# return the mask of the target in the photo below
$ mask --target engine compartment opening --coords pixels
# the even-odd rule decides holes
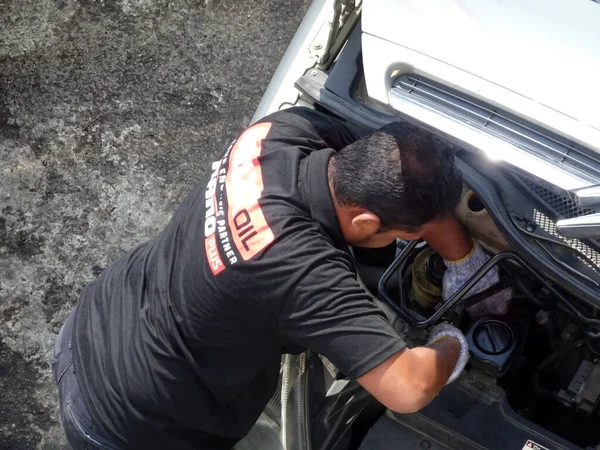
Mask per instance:
[[[544,260],[531,258],[530,247],[538,245],[538,236],[527,230],[535,226],[527,217],[527,210],[538,207],[513,192],[509,202],[490,198],[487,191],[478,191],[471,185],[465,187],[454,214],[491,258],[449,301],[442,301],[442,285],[445,268],[444,260],[425,242],[399,241],[383,249],[353,249],[360,281],[389,317],[391,323],[411,347],[425,345],[431,327],[445,320],[460,328],[469,342],[471,359],[462,376],[443,390],[431,404],[415,414],[399,415],[387,410],[355,382],[350,381],[329,362],[316,355],[307,362],[307,400],[314,448],[332,450],[392,448],[399,441],[419,444],[434,434],[442,449],[523,448],[529,441],[543,448],[597,448],[600,438],[600,306],[583,298],[556,277],[543,270]],[[509,288],[514,292],[507,314],[472,317],[468,311],[494,293]],[[486,291],[469,297],[465,295],[491,267],[498,267],[500,283]],[[531,239],[527,245],[508,234],[502,214],[517,221],[514,230]],[[562,245],[553,249],[566,262],[577,258],[576,249]],[[544,258],[549,253],[536,253]],[[581,267],[569,262],[573,269]],[[298,406],[291,401],[290,408]]]
[[[485,207],[483,203],[479,197],[474,192],[470,191],[469,191],[467,195],[467,207],[470,212],[475,213],[479,213],[485,210]]]
[[[476,381],[482,394],[495,392],[497,402],[505,404],[523,424],[532,423],[582,448],[595,448],[600,441],[600,340],[591,324],[598,312],[586,307],[523,261],[497,228],[478,195],[466,187],[456,214],[475,240],[483,246],[499,269],[501,282],[497,290],[510,286],[515,292],[509,312],[501,316],[488,316],[472,319],[467,312],[468,308],[487,298],[491,292],[464,298],[450,299],[450,307],[442,301],[441,290],[445,267],[442,258],[425,243],[399,242],[394,260],[389,261],[382,276],[374,284],[372,279],[367,287],[388,311],[397,329],[402,331],[409,345],[423,345],[429,326],[444,319],[455,324],[464,332],[470,345],[471,361],[459,384],[468,385],[467,379]],[[359,276],[364,268],[359,253]]]

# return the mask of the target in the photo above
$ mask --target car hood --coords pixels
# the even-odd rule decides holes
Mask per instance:
[[[578,121],[583,125],[600,130],[600,5],[589,0],[366,0],[363,9],[362,28],[364,32],[430,57],[495,84]]]

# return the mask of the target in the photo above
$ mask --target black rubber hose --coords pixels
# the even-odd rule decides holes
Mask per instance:
[[[554,398],[559,394],[555,391],[551,391],[541,386],[539,380],[541,372],[542,373],[553,366],[557,362],[574,349],[582,345],[583,341],[576,341],[574,342],[570,342],[565,344],[549,355],[539,364],[534,373],[531,380],[533,388],[538,395],[549,398]]]
[[[404,303],[405,302],[403,290],[401,286],[401,302],[399,306],[389,294],[386,287],[387,283],[394,273],[403,270],[409,255],[414,250],[418,243],[418,241],[410,241],[402,250],[385,272],[378,282],[378,297],[382,300],[395,312],[410,323],[415,319],[408,313]]]

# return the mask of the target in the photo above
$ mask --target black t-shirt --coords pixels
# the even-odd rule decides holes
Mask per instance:
[[[354,264],[340,230],[328,186],[327,164],[331,155],[359,137],[335,119],[307,109],[294,108],[270,115],[244,132],[208,172],[204,181],[190,194],[164,230],[154,239],[136,248],[106,270],[82,292],[74,333],[75,368],[89,409],[102,430],[125,448],[163,449],[209,448],[205,441],[207,434],[232,438],[242,437],[249,431],[275,390],[282,350],[297,352],[307,348],[325,356],[350,378],[358,378],[405,347],[381,311],[357,283]]]

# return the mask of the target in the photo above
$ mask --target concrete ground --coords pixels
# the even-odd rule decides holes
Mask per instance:
[[[57,402],[47,361],[55,335],[84,286],[124,251],[154,235],[165,224],[178,203],[202,175],[207,165],[246,125],[310,1],[243,0],[0,0],[0,449],[57,449],[65,445],[57,415]]]

